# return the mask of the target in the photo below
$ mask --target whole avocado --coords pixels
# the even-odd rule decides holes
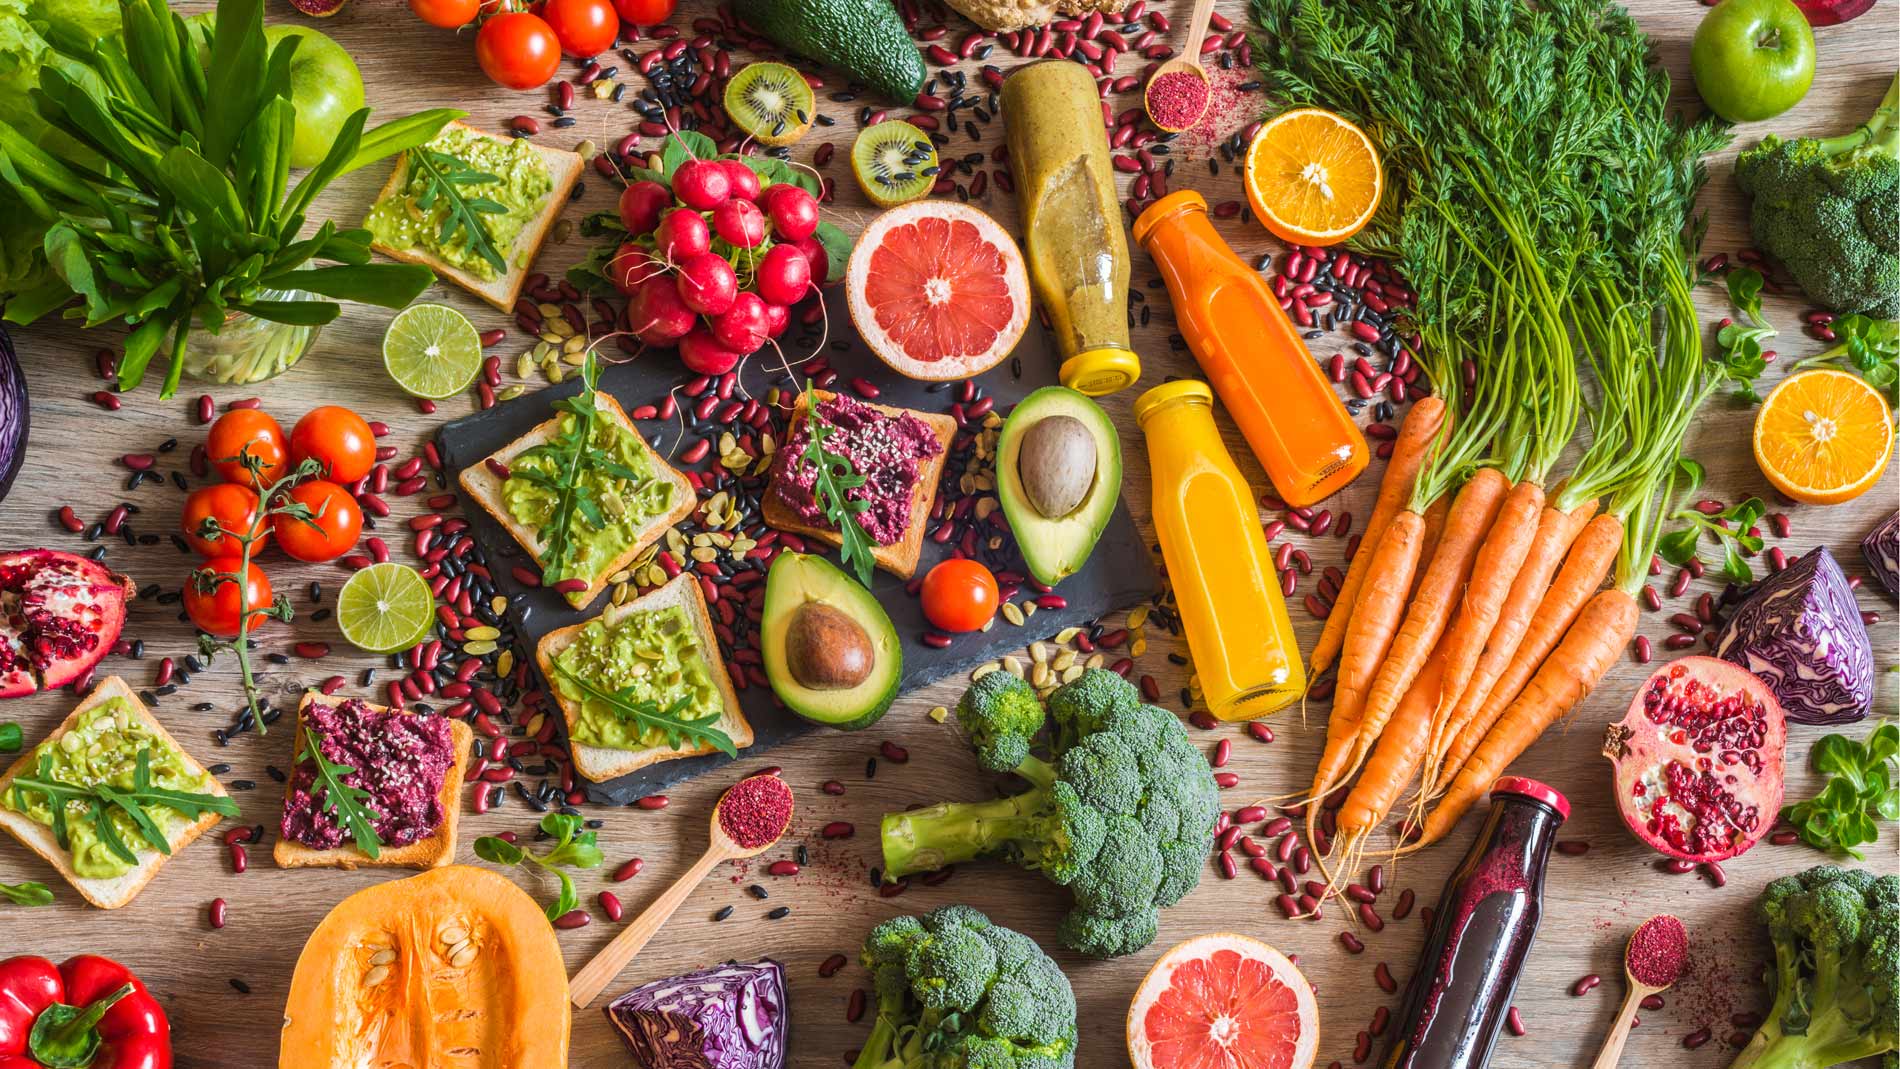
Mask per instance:
[[[733,9],[742,22],[761,35],[794,52],[841,71],[881,97],[907,105],[920,93],[927,74],[921,53],[910,38],[891,0],[734,0]]]

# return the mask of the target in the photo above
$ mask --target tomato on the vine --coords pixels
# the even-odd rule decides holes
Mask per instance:
[[[440,28],[455,29],[466,25],[475,19],[481,7],[481,0],[408,0],[411,11],[426,23]]]
[[[229,638],[238,635],[241,610],[248,615],[254,628],[271,608],[274,594],[268,578],[254,562],[241,574],[242,559],[235,555],[212,560],[188,576],[182,602],[190,619],[200,630],[217,637]],[[243,603],[240,609],[240,582],[243,587]]]
[[[998,603],[999,591],[994,577],[987,567],[974,560],[955,558],[941,561],[927,573],[920,591],[922,612],[932,625],[946,632],[966,632],[978,630],[995,615]]]
[[[236,483],[220,483],[194,490],[187,497],[181,523],[182,533],[193,549],[206,558],[229,556],[241,553],[243,545],[231,534],[235,532],[260,535],[261,539],[252,544],[253,556],[264,548],[270,536],[270,527],[262,524],[257,494],[249,487]],[[222,532],[216,539],[208,539],[201,533],[207,519],[215,520]]]
[[[676,6],[676,0],[614,0],[614,5],[621,18],[632,24],[643,26],[660,24],[671,18]]]
[[[618,35],[620,17],[610,0],[546,0],[539,13],[558,39],[564,52],[578,58],[588,58],[610,49]]]
[[[213,424],[206,443],[206,454],[215,469],[224,480],[250,487],[252,481],[250,472],[236,459],[243,451],[263,464],[259,475],[265,488],[284,476],[288,468],[288,453],[285,436],[279,424],[261,410],[240,408],[228,411]]]
[[[368,475],[374,463],[376,447],[373,433],[367,422],[354,412],[341,406],[322,406],[307,413],[294,427],[289,440],[292,459],[298,463],[315,457],[323,466],[321,475],[332,482],[347,484]]]
[[[270,518],[278,543],[289,557],[306,562],[323,562],[336,559],[354,548],[360,536],[363,518],[360,506],[344,487],[326,480],[308,480],[290,489],[287,494],[290,500],[308,507],[313,518],[308,521],[285,513],[276,513]]]
[[[495,15],[483,23],[476,39],[476,56],[483,71],[495,82],[508,88],[520,90],[535,88],[547,83],[560,67],[561,43],[545,20],[531,13],[516,11]]]

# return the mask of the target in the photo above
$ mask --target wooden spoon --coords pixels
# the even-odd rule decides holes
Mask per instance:
[[[1184,72],[1200,80],[1204,87],[1208,84],[1208,76],[1199,59],[1215,0],[1195,0],[1189,20],[1189,33],[1182,52],[1157,68],[1144,89],[1144,105],[1149,117],[1158,127],[1171,133],[1177,133],[1193,127],[1205,112],[1210,94],[1203,92],[1201,108],[1183,124],[1176,126],[1162,122],[1157,115],[1151,96],[1154,85],[1167,75]]]
[[[1680,922],[1667,915],[1659,915],[1645,922],[1631,936],[1625,953],[1625,973],[1628,986],[1628,993],[1610,1033],[1606,1038],[1592,1069],[1615,1069],[1627,1039],[1640,1003],[1647,997],[1667,990],[1673,983],[1656,986],[1643,983],[1635,976],[1630,963],[1635,942],[1643,930],[1653,923],[1668,921]]]
[[[570,998],[576,1007],[586,1007],[597,997],[604,986],[616,977],[680,907],[696,886],[714,867],[725,861],[753,857],[769,849],[779,841],[791,822],[790,787],[784,787],[789,799],[784,822],[767,840],[752,847],[746,847],[728,835],[719,815],[736,788],[748,781],[743,779],[722,794],[711,818],[709,847],[700,858],[583,967],[570,981]]]

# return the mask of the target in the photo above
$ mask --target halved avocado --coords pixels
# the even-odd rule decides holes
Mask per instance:
[[[887,614],[867,589],[819,556],[784,551],[774,561],[767,577],[760,645],[766,673],[775,693],[797,716],[849,732],[866,728],[881,718],[895,699],[902,671],[902,659],[898,636]]]
[[[1107,413],[1086,395],[1059,385],[1035,390],[1017,404],[1000,433],[996,460],[997,492],[1025,563],[1036,581],[1050,586],[1079,570],[1087,560],[1113,512],[1121,488],[1122,468],[1119,439]]]

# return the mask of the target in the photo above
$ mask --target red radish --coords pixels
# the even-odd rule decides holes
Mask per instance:
[[[694,311],[709,316],[717,316],[727,311],[732,305],[737,292],[737,279],[731,264],[722,257],[709,252],[704,252],[681,261],[677,281],[678,292],[686,305]]]
[[[767,325],[767,334],[769,338],[776,338],[782,335],[789,325],[789,309],[785,306],[765,302]]]
[[[733,369],[744,355],[721,346],[704,324],[695,327],[679,341],[678,350],[682,363],[692,372],[703,375],[720,375]]]
[[[767,189],[761,197],[761,205],[771,220],[774,232],[781,238],[794,242],[811,236],[816,230],[819,221],[818,204],[813,196],[801,187],[787,183],[779,183]]]
[[[666,272],[664,265],[654,259],[648,250],[632,242],[622,242],[607,266],[609,280],[621,293],[631,296],[647,278]]]
[[[812,275],[811,264],[800,250],[791,245],[779,244],[769,249],[759,263],[755,275],[755,286],[760,296],[770,303],[788,306],[802,299],[810,288]]]
[[[696,315],[680,297],[673,277],[655,274],[640,285],[629,302],[627,314],[629,329],[648,345],[668,345],[683,337],[696,323]]]
[[[754,292],[739,292],[728,310],[711,321],[711,331],[716,341],[721,345],[743,355],[752,353],[763,345],[769,334],[768,304]]]
[[[659,221],[662,212],[672,204],[672,194],[663,184],[652,180],[641,180],[631,184],[621,194],[618,203],[619,218],[630,234],[637,236],[652,232]]]
[[[830,268],[829,255],[824,246],[810,235],[802,238],[788,239],[786,243],[800,251],[805,257],[808,263],[812,280],[820,285],[826,283],[830,276]]]
[[[730,194],[732,198],[756,202],[760,195],[760,181],[756,172],[742,160],[733,159],[720,161],[726,171],[730,184]]]
[[[711,235],[705,219],[692,209],[677,208],[666,212],[661,218],[655,231],[656,249],[668,261],[676,265],[693,256],[707,252],[710,246]]]
[[[694,160],[683,162],[672,176],[673,192],[681,202],[698,211],[709,211],[728,200],[732,191],[731,181],[726,168],[721,161]]]
[[[766,236],[766,218],[757,205],[750,201],[735,198],[727,201],[712,211],[712,229],[723,239],[735,247],[754,248],[763,243]]]

